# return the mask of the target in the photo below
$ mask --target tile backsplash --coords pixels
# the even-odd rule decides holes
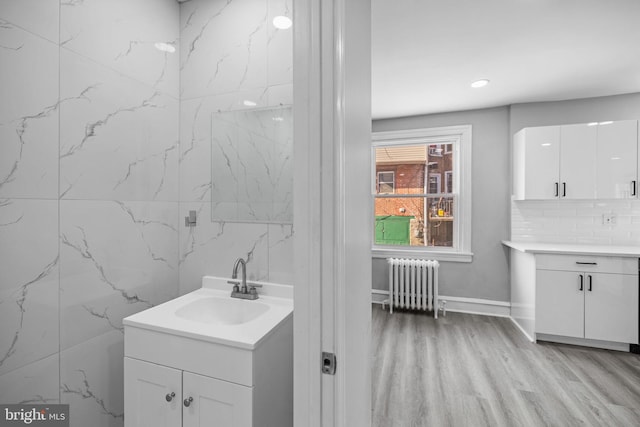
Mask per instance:
[[[557,200],[537,201],[512,201],[511,218],[511,240],[518,241],[553,243],[565,243],[619,245],[640,245],[640,200]],[[613,221],[609,224],[604,224],[604,216],[613,216]]]

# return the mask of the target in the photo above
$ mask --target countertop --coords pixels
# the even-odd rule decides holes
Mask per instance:
[[[503,245],[522,252],[531,253],[569,254],[597,255],[604,256],[635,257],[640,257],[640,246],[618,246],[608,245],[574,244],[540,243],[526,242],[501,241]]]

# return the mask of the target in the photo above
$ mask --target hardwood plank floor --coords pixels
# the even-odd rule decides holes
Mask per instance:
[[[374,304],[372,323],[373,360],[372,369],[372,427],[505,426],[640,426],[640,356],[634,354],[549,343],[531,344],[509,319],[449,312],[436,320],[428,313],[398,312],[391,314]]]

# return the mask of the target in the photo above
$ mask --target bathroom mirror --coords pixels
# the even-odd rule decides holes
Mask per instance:
[[[291,105],[270,108],[232,111],[212,113],[211,122],[211,203],[212,221],[275,223],[292,223],[293,217],[292,193],[293,187],[293,118]]]

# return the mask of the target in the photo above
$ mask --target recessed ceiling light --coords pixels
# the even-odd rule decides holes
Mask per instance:
[[[550,143],[544,143],[542,144],[541,145],[541,146],[546,147],[553,145]]]
[[[273,22],[273,24],[276,28],[281,29],[289,29],[292,25],[292,21],[289,17],[281,15],[274,17]]]
[[[171,44],[163,42],[158,42],[154,44],[156,48],[161,51],[170,53],[174,53],[176,50],[175,46]]]
[[[249,100],[244,100],[243,103],[243,105],[250,107],[258,105],[257,104],[257,103],[253,101]]]
[[[480,88],[485,86],[488,85],[489,81],[488,79],[482,79],[480,80],[474,81],[471,85],[472,88]]]

